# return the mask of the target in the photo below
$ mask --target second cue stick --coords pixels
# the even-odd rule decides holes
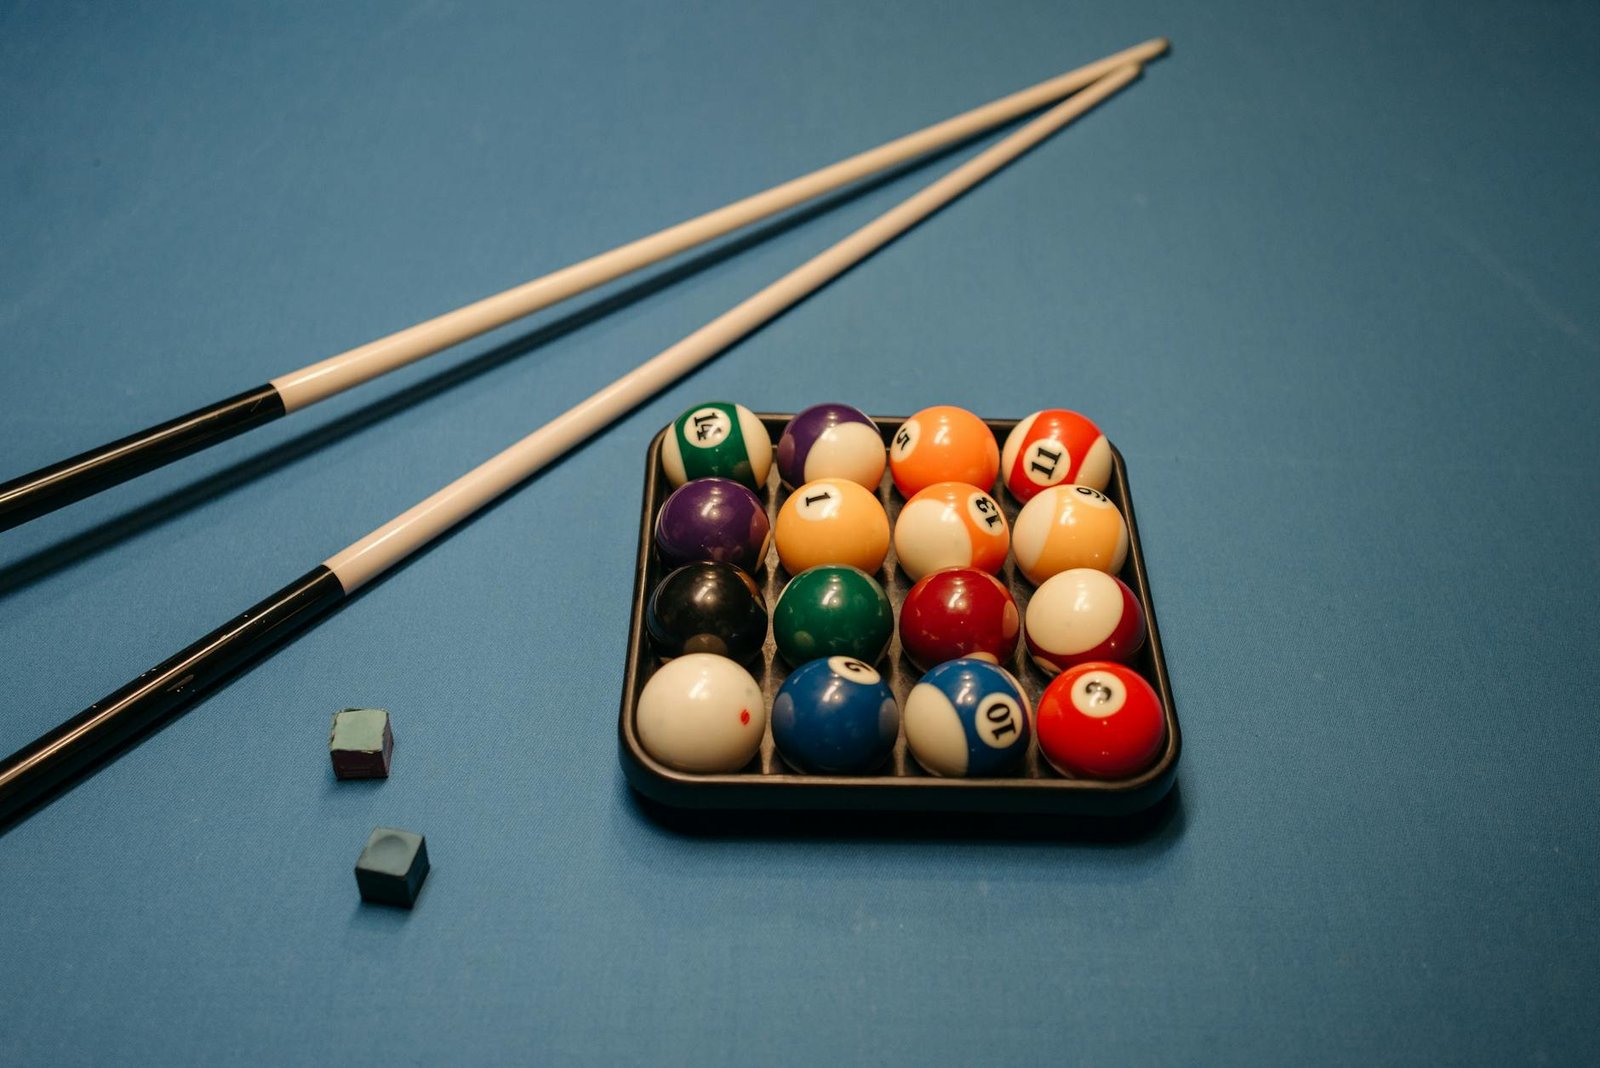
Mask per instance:
[[[1158,37],[759,193],[465,306],[278,377],[253,389],[0,484],[0,532],[204,449],[430,355],[785,210],[1004,123],[1057,100],[1127,63],[1142,63],[1163,54],[1169,43]]]
[[[110,756],[134,738],[316,620],[379,575],[529,477],[689,371],[702,364],[991,175],[1135,79],[1141,68],[1130,64],[1108,74],[566,412],[319,565],[278,592],[7,758],[0,766],[0,827],[5,825],[61,785]]]

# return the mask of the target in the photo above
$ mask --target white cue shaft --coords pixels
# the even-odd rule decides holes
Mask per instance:
[[[324,562],[347,593],[351,593],[694,368],[702,364],[1010,162],[1139,76],[1140,66],[1123,65],[1087,87],[640,366]]]
[[[289,413],[649,265],[878,172],[994,127],[1067,95],[1124,65],[1143,63],[1164,53],[1169,45],[1165,38],[1156,38],[801,177],[489,297],[270,380]]]

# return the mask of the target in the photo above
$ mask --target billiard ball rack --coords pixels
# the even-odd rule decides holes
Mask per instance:
[[[1175,781],[1181,738],[1123,459],[1114,446],[1112,477],[1106,492],[1127,519],[1130,546],[1120,577],[1137,595],[1149,629],[1146,643],[1131,665],[1152,684],[1161,700],[1167,728],[1166,744],[1151,767],[1130,779],[1106,781],[1064,777],[1047,764],[1034,742],[1019,772],[1002,778],[943,778],[926,773],[907,750],[903,730],[888,761],[878,772],[850,776],[801,773],[788,765],[775,749],[769,727],[756,756],[743,770],[719,775],[681,772],[656,761],[643,749],[635,727],[636,700],[659,662],[644,629],[644,607],[650,593],[668,570],[653,552],[653,527],[657,512],[673,489],[661,466],[662,431],[647,450],[635,587],[619,722],[620,761],[630,785],[645,797],[674,808],[742,810],[908,811],[1119,816],[1144,810],[1163,798]],[[922,674],[901,651],[897,632],[879,666],[901,704]],[[768,708],[791,667],[778,655],[770,631],[760,658],[747,666],[761,685]],[[1022,683],[1034,707],[1050,679],[1032,663],[1020,642],[1017,655],[1005,665]],[[898,568],[893,546],[877,575],[898,614],[912,581]],[[755,577],[770,612],[787,579],[772,548],[765,567]],[[1009,557],[1000,575],[1024,614],[1032,589]],[[774,469],[760,494],[773,517],[788,495]],[[877,492],[893,524],[904,503],[885,472]],[[759,416],[775,441],[792,416],[764,412]],[[1020,506],[999,486],[990,488],[1013,526]],[[904,418],[874,417],[888,445]],[[988,420],[997,441],[1003,441],[1017,420]]]

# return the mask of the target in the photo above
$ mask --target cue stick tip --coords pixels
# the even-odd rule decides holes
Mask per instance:
[[[1128,50],[1128,53],[1136,53],[1139,57],[1133,62],[1144,63],[1165,56],[1171,51],[1171,44],[1170,39],[1164,36],[1156,36]]]

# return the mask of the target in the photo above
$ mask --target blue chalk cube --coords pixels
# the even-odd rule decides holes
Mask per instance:
[[[355,866],[355,875],[361,897],[366,901],[409,908],[413,906],[430,869],[424,836],[403,830],[379,827],[372,832]]]
[[[387,711],[375,708],[347,708],[335,714],[330,730],[329,749],[335,775],[340,779],[386,778],[389,774],[393,749],[393,736]]]

